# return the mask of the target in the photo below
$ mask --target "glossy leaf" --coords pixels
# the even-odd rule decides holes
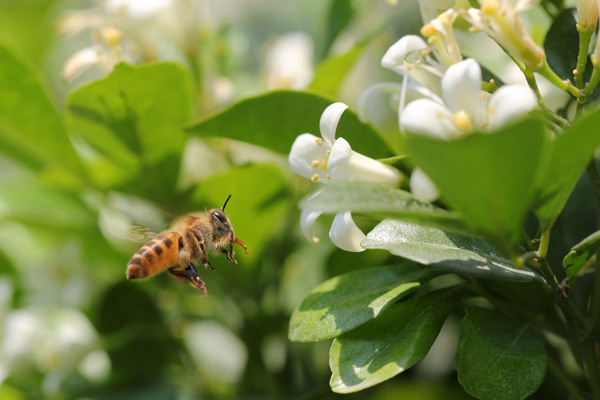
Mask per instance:
[[[544,42],[544,49],[547,61],[550,66],[561,78],[566,79],[573,80],[573,71],[576,67],[579,48],[577,44],[579,43],[579,34],[577,30],[577,22],[574,9],[570,8],[562,11],[559,15],[554,18],[552,23],[546,34]]]
[[[461,231],[465,230],[457,213],[448,211],[420,201],[413,197],[409,192],[377,184],[363,182],[343,181],[336,181],[322,186],[320,190],[302,199],[299,205],[303,209],[312,209],[332,214],[347,210],[382,217],[392,217],[442,227],[456,231]]]
[[[36,171],[57,166],[71,173],[79,174],[82,170],[77,156],[67,135],[55,106],[51,101],[36,72],[24,61],[0,44],[0,151],[5,155]]]
[[[482,400],[516,400],[523,399],[537,390],[545,377],[547,361],[547,356],[543,337],[530,326],[513,321],[493,311],[477,307],[469,307],[461,326],[461,331],[456,358],[456,365],[459,381],[468,393]]]
[[[454,287],[433,292],[406,302],[400,302],[366,324],[335,339],[330,350],[330,366],[332,373],[330,384],[335,393],[351,393],[373,386],[393,377],[421,361],[429,351],[448,315],[462,296],[462,288]]]
[[[336,337],[378,316],[381,312],[401,298],[416,290],[421,284],[433,277],[435,273],[414,265],[401,265],[370,268],[362,269],[334,277],[322,283],[311,292],[294,312],[290,320],[289,335],[290,340],[305,342],[324,340]]]
[[[145,172],[144,179],[138,179],[132,189],[143,192],[149,191],[157,198],[175,186],[179,160],[187,138],[182,128],[190,119],[192,108],[192,92],[190,79],[182,66],[172,63],[156,63],[139,66],[120,64],[106,78],[95,81],[72,92],[67,99],[67,109],[66,120],[71,131],[78,135],[96,150],[100,159],[119,172],[111,173],[115,181],[106,180],[106,165],[101,168],[90,168],[96,183],[107,186],[125,182]]]
[[[551,226],[562,210],[585,168],[592,158],[595,149],[600,143],[600,135],[597,130],[600,123],[600,110],[595,110],[594,112],[579,119],[552,141],[546,151],[548,161],[541,173],[537,184],[538,190],[536,206],[536,213],[545,226]]]
[[[320,137],[319,122],[323,111],[335,101],[313,94],[303,92],[285,91],[275,91],[242,100],[220,112],[197,123],[188,129],[192,133],[204,137],[223,137],[237,140],[260,146],[279,153],[288,154],[297,135],[307,132]],[[375,158],[382,158],[390,156],[390,151],[372,127],[359,121],[357,116],[350,110],[346,110],[342,116],[337,129],[336,137],[344,137],[356,152]]]
[[[538,173],[539,165],[543,163],[543,152],[546,140],[543,124],[536,120],[526,120],[493,133],[467,135],[457,140],[447,141],[416,134],[407,135],[406,146],[417,165],[423,169],[440,190],[445,201],[464,216],[465,222],[477,232],[486,235],[505,250],[511,250],[521,237],[523,220],[534,199],[534,186]]]
[[[567,272],[568,278],[573,281],[585,263],[595,255],[600,249],[600,231],[597,231],[587,237],[573,247],[563,260],[563,266]]]
[[[423,264],[432,266],[448,272],[452,272],[461,275],[489,279],[496,279],[516,281],[525,281],[542,280],[540,276],[527,269],[518,269],[511,267],[510,261],[503,256],[492,246],[484,240],[449,232],[445,232],[439,229],[391,219],[386,219],[376,226],[361,243],[362,247],[369,249],[385,249],[398,256]]]

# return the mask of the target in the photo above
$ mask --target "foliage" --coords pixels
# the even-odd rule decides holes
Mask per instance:
[[[114,38],[107,29],[92,37],[100,58],[95,69],[61,82],[57,72],[34,65],[48,52],[50,60],[64,62],[47,42],[61,43],[65,38],[13,38],[14,24],[3,24],[2,9],[18,18],[24,12],[18,2],[0,2],[0,163],[4,170],[0,184],[0,398],[40,398],[330,398],[329,390],[356,398],[453,398],[473,396],[482,399],[560,398],[600,398],[600,275],[598,271],[600,192],[597,156],[600,112],[594,103],[600,68],[588,50],[593,30],[574,29],[573,13],[559,1],[541,3],[552,20],[543,45],[514,49],[499,36],[494,37],[522,72],[535,98],[535,111],[489,131],[484,123],[450,138],[424,134],[406,123],[399,83],[377,85],[360,99],[354,94],[378,80],[380,57],[395,37],[381,27],[395,24],[408,5],[392,6],[332,0],[326,6],[306,3],[298,9],[324,24],[315,30],[317,65],[311,84],[261,87],[258,68],[250,69],[249,55],[233,54],[240,22],[204,31],[193,25],[194,40],[182,43],[167,36],[151,39],[170,50],[157,56],[161,46],[146,48],[141,37]],[[216,270],[199,271],[209,290],[207,298],[164,274],[138,283],[125,280],[126,262],[145,240],[133,226],[161,232],[174,216],[221,205],[230,193],[227,214],[251,254],[237,254],[237,266],[219,255],[209,255]],[[286,160],[299,134],[327,135],[328,130],[336,134],[324,159],[309,159],[326,173],[342,138],[350,144],[342,163],[350,172],[380,164],[396,170],[394,185],[361,179],[340,179],[318,186],[290,173]],[[303,238],[312,227],[320,234],[330,220],[320,214],[335,214],[329,237],[364,230],[359,253],[344,252],[325,239],[313,244]],[[543,75],[566,95],[554,110],[545,105],[533,72]],[[406,177],[420,169],[441,194],[431,201],[421,198]],[[451,362],[425,390],[420,384],[437,352]],[[250,75],[253,89],[223,100],[215,88],[224,79],[238,87]],[[54,1],[44,0],[36,7],[39,23],[57,17]],[[357,106],[333,117],[324,110],[338,99]],[[251,48],[261,37],[264,21],[257,21],[247,43]],[[369,24],[371,13],[389,19],[382,26]],[[336,53],[346,34],[352,36],[354,45]],[[403,60],[429,62],[424,55],[411,53]],[[382,88],[385,106],[369,97]],[[543,67],[535,63],[538,46],[545,56]],[[126,22],[144,31],[144,25],[134,18]],[[376,75],[367,83],[356,78],[360,75]],[[492,92],[499,79],[482,86]],[[438,92],[438,104],[451,102]],[[463,14],[462,24],[476,24]]]

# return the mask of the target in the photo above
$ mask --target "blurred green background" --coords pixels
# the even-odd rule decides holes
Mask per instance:
[[[102,44],[97,26],[65,34],[64,19],[71,9],[103,11],[114,1],[0,0],[0,399],[340,399],[329,390],[328,343],[295,344],[286,339],[290,314],[312,288],[330,276],[385,262],[388,253],[373,251],[353,255],[336,249],[326,239],[315,245],[303,239],[298,226],[297,200],[315,187],[288,172],[286,156],[230,140],[193,134],[183,128],[241,98],[273,89],[304,89],[310,84],[325,95],[355,106],[363,89],[386,76],[378,64],[386,48],[404,34],[418,31],[420,23],[416,0],[392,6],[382,1],[263,0],[257,1],[178,1],[174,20],[179,31],[171,32],[149,16],[120,20],[104,11],[103,18],[113,17],[123,35],[123,52],[128,39],[136,46],[130,55],[136,67],[121,65],[106,79],[107,71],[95,65],[74,77],[63,77],[63,68],[73,54],[88,46]],[[227,209],[238,237],[248,245],[249,257],[238,250],[238,265],[230,264],[219,254],[210,258],[217,271],[200,271],[209,291],[207,297],[164,274],[139,283],[125,280],[125,264],[144,241],[134,227],[138,226],[157,232],[165,229],[174,216],[221,205],[230,193],[232,197]],[[452,365],[458,319],[450,319],[430,357],[409,372],[380,386],[344,398],[392,399],[467,398],[456,382]],[[306,82],[293,83],[286,74],[270,80],[268,53],[277,36],[302,31],[308,42]],[[348,54],[353,57],[344,82],[323,82],[325,63]],[[326,237],[327,216],[318,233]],[[311,122],[318,135],[318,113]]]

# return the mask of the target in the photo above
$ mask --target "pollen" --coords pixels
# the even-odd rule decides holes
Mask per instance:
[[[315,174],[311,177],[311,181],[313,182],[317,182],[318,181],[320,177],[319,174]]]
[[[318,160],[313,160],[311,163],[311,167],[315,168],[319,166],[320,165],[320,161]]]
[[[420,30],[421,35],[427,38],[433,36],[437,34],[437,30],[435,28],[431,23],[428,23],[424,25],[423,26]]]
[[[464,111],[460,111],[452,115],[452,120],[455,125],[459,130],[466,131],[470,129],[471,125],[471,119],[468,114]]]
[[[319,138],[318,137],[315,141],[318,146],[322,146],[323,144],[323,139]]]
[[[328,159],[329,158],[325,157],[320,161],[319,166],[320,166],[322,170],[327,170]]]
[[[108,27],[102,30],[102,38],[109,46],[113,46],[118,45],[122,38],[122,32],[118,28],[112,27]]]
[[[480,9],[483,15],[491,15],[496,13],[499,7],[498,1],[496,0],[485,0],[481,2],[481,6]]]

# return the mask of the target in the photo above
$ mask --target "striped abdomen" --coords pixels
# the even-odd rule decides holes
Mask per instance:
[[[157,273],[177,262],[179,254],[179,242],[180,234],[172,231],[163,233],[148,242],[135,253],[127,265],[127,279],[134,279],[143,278]]]

